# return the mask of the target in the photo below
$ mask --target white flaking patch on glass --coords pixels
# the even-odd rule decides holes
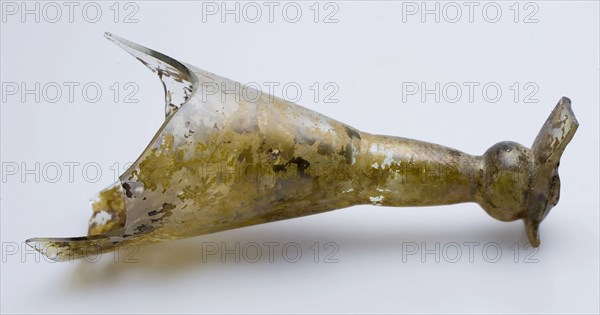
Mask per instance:
[[[354,147],[356,146],[351,146],[352,150],[352,154],[351,165],[354,165],[356,162],[356,156],[357,156],[359,152],[358,148]]]
[[[91,220],[90,224],[102,225],[106,224],[112,217],[107,211],[103,210],[96,213]]]
[[[377,153],[379,151],[378,144],[375,143],[371,145],[370,150],[371,153]]]
[[[383,162],[382,163],[381,167],[384,168],[387,166],[391,165],[391,164],[393,161],[393,152],[391,151],[387,151],[386,154],[386,156]]]
[[[568,116],[567,113],[567,111],[566,110],[562,110],[560,114],[560,120],[566,120]]]
[[[378,196],[369,197],[370,201],[373,205],[381,205],[382,201],[384,198],[384,196],[382,195]]]

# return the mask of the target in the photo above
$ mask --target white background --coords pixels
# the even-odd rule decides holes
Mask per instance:
[[[385,1],[320,4],[319,23],[314,22],[313,2],[297,2],[303,10],[299,22],[290,24],[295,12],[282,13],[283,2],[276,8],[270,24],[266,5],[258,22],[250,24],[255,12],[245,11],[236,24],[234,15],[205,17],[201,3],[150,1],[117,4],[121,13],[116,24],[114,2],[98,2],[103,11],[96,24],[85,20],[94,18],[93,8],[84,15],[78,2],[70,23],[68,8],[59,2],[63,16],[56,18],[54,8],[42,5],[39,24],[33,15],[7,15],[1,24],[1,79],[4,84],[46,85],[52,81],[63,86],[61,99],[55,103],[29,95],[3,93],[1,112],[1,159],[3,164],[1,199],[1,312],[6,313],[63,313],[162,312],[185,313],[327,312],[530,313],[599,313],[599,277],[599,4],[593,1],[547,1],[526,3],[496,2],[482,12],[485,2],[477,2],[470,22],[468,6],[457,1],[463,15],[456,17],[455,6],[440,2],[439,24],[433,15],[406,15],[412,4]],[[521,222],[504,223],[493,220],[475,204],[417,208],[354,207],[334,212],[145,247],[133,255],[133,264],[107,254],[97,262],[51,263],[25,249],[22,242],[29,237],[86,235],[90,198],[115,180],[115,171],[137,158],[164,119],[161,82],[140,63],[102,37],[106,30],[204,69],[241,82],[297,83],[302,89],[300,104],[368,132],[408,137],[447,145],[472,154],[481,154],[496,141],[511,140],[529,146],[561,95],[570,97],[581,126],[561,160],[561,200],[541,226],[541,246],[537,252],[528,247]],[[272,263],[265,250],[258,262],[236,261],[234,255],[203,255],[202,247],[223,242],[230,248],[251,243],[278,242]],[[462,86],[462,97],[452,104],[453,94],[442,95],[438,103],[432,95],[403,95],[403,87],[412,82],[433,89],[436,83]],[[95,104],[83,98],[81,87],[91,81],[102,88],[102,96]],[[295,264],[280,252],[287,243],[296,243],[304,250]],[[324,103],[323,85],[333,81],[339,103]],[[134,82],[138,103],[124,103],[124,83]],[[503,91],[495,103],[493,90],[484,98],[481,87],[490,82]],[[323,263],[331,248],[322,248],[329,241],[337,245],[336,263]],[[83,166],[99,164],[102,174],[81,174]],[[310,87],[317,81],[323,90],[315,103]],[[65,82],[79,83],[71,103]],[[126,14],[137,8],[136,23],[123,23]],[[323,23],[326,14],[337,8],[336,23]],[[466,82],[477,82],[473,99],[469,100]],[[321,245],[317,262],[309,246],[317,241]],[[115,103],[112,85],[117,82],[122,90]],[[70,182],[67,162],[78,162]],[[410,256],[406,250],[417,244],[417,252]],[[465,241],[476,243],[471,255]],[[6,169],[16,164],[19,168],[14,175]],[[56,165],[61,166],[62,177],[56,179]],[[514,82],[518,82],[520,94],[515,97]],[[285,97],[280,87],[273,93]],[[434,250],[422,258],[423,249]],[[496,19],[495,8],[503,10]]]

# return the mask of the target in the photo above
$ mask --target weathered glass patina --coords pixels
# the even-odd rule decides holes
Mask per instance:
[[[120,176],[119,181],[101,192],[93,204],[88,236],[72,238],[33,238],[26,242],[51,258],[59,261],[82,257],[93,252],[107,252],[123,245],[142,244],[188,237],[263,223],[309,215],[361,204],[389,206],[421,206],[476,202],[491,216],[502,221],[523,220],[532,246],[539,246],[539,224],[558,201],[560,184],[557,171],[560,157],[579,126],[567,98],[563,97],[550,115],[530,149],[513,142],[502,142],[493,146],[481,156],[474,156],[443,146],[404,138],[369,134],[300,106],[189,65],[108,33],[108,38],[132,54],[159,76],[166,89],[166,120],[136,162]]]

